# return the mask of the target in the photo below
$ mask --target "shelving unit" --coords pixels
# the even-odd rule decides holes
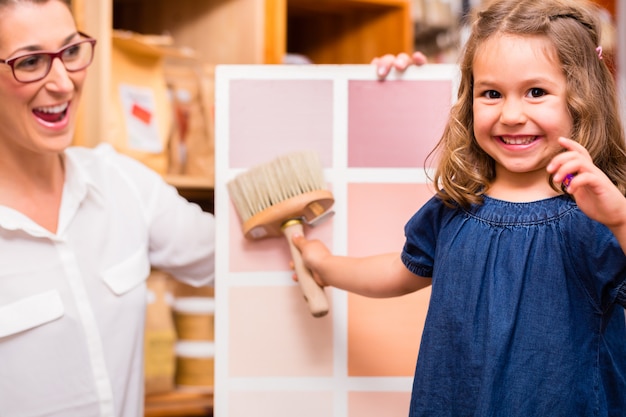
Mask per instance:
[[[287,52],[305,55],[317,64],[368,63],[375,56],[385,53],[393,53],[411,50],[412,40],[409,0],[229,0],[215,1],[177,0],[175,8],[168,0],[114,0],[113,25],[117,28],[129,29],[142,33],[162,33],[165,29],[176,39],[177,44],[195,49],[203,61],[218,64],[280,64]]]
[[[164,177],[168,183],[176,187],[181,195],[188,200],[196,203],[205,211],[213,213],[214,211],[214,198],[213,187],[214,185],[212,179],[192,178],[181,175],[168,175]]]
[[[114,88],[111,75],[112,37],[113,29],[123,29],[144,34],[168,34],[174,39],[176,47],[189,47],[202,64],[280,64],[288,52],[305,56],[316,64],[352,64],[369,63],[372,58],[387,53],[408,52],[412,50],[413,37],[410,7],[411,0],[179,0],[73,0],[72,5],[79,29],[98,39],[96,55],[84,88],[77,133],[81,146],[96,146],[101,139],[97,132],[107,132],[111,92]],[[212,416],[213,396],[211,392],[173,392],[146,397],[145,417]],[[177,176],[165,176],[166,180],[177,188],[184,197],[199,204],[207,211],[213,210],[213,179],[201,180]]]
[[[292,0],[287,2],[287,23],[286,52],[302,54],[310,58],[313,63],[320,64],[368,64],[373,57],[387,53],[410,52],[412,48],[413,38],[409,3],[401,0],[385,0],[381,1],[365,0],[342,1],[322,0]]]
[[[195,51],[201,62],[212,64],[281,64],[287,52],[300,54],[319,64],[369,63],[373,57],[386,53],[410,52],[413,47],[413,29],[411,19],[411,0],[180,0],[173,2],[166,0],[74,0],[73,6],[79,27],[98,39],[96,54],[84,92],[83,105],[89,112],[83,112],[77,133],[86,140],[85,145],[95,145],[99,139],[87,133],[106,131],[107,98],[111,89],[110,63],[112,28],[125,29],[147,34],[169,33],[179,47],[188,47]]]
[[[146,396],[144,417],[209,417],[213,416],[213,392],[179,392],[181,391],[164,394],[158,394]]]

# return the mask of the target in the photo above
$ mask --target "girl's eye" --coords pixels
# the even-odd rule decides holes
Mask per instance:
[[[532,88],[531,90],[530,88],[528,95],[531,97],[536,98],[544,96],[546,93],[546,91],[540,88]]]
[[[496,99],[501,98],[501,94],[498,92],[494,90],[489,90],[485,92],[484,91],[483,96],[489,99]]]

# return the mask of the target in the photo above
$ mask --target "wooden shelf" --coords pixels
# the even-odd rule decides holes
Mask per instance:
[[[214,180],[207,178],[193,177],[181,175],[167,175],[163,178],[170,184],[177,188],[179,194],[188,200],[197,204],[205,211],[212,213],[214,213]]]
[[[197,392],[175,391],[170,393],[147,395],[145,401],[145,408],[144,417],[213,417],[213,392]]]
[[[295,53],[307,56],[316,64],[348,64],[369,63],[373,57],[386,53],[411,52],[412,46],[411,0],[265,0],[261,1],[229,0],[219,2],[194,0],[179,0],[174,3],[168,0],[114,0],[113,24],[117,28],[148,34],[158,34],[166,30],[173,38],[178,46],[188,47],[196,51],[201,61],[214,64],[281,64],[286,53]]]
[[[205,190],[209,191],[213,190],[214,186],[214,182],[211,178],[199,177],[195,177],[183,175],[173,175],[169,174],[163,177],[168,183],[180,189],[186,189]]]
[[[302,54],[316,64],[367,64],[375,57],[387,53],[412,52],[413,36],[409,2],[401,0],[287,0],[286,52]]]
[[[113,27],[145,34],[169,34],[173,39],[176,47],[185,47],[195,51],[197,59],[204,64],[281,64],[288,53],[304,55],[316,64],[367,64],[375,57],[387,53],[411,52],[413,48],[413,27],[411,19],[411,0],[224,0],[218,2],[205,0],[102,0],[97,1],[73,0],[72,4],[79,29],[99,39],[95,57],[85,86],[76,137],[82,138],[84,146],[95,146],[102,137],[95,137],[92,132],[109,132],[110,94],[117,86],[112,85],[111,71],[112,37]]]

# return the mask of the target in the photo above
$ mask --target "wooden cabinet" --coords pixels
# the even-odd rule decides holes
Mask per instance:
[[[113,0],[113,27],[132,30],[142,33],[161,33],[165,30],[172,35],[178,45],[190,47],[198,52],[201,60],[216,64],[280,64],[286,52],[306,55],[317,64],[368,63],[375,56],[385,53],[393,53],[412,50],[412,34],[410,18],[410,1],[402,0],[178,0],[174,3],[168,0]]]
[[[367,64],[376,56],[388,53],[411,52],[413,48],[413,34],[409,2],[401,0],[386,0],[382,1],[364,0],[347,1],[319,0],[291,0],[287,6],[287,25],[286,52],[300,53],[308,57],[316,64]]]
[[[95,61],[92,65],[83,96],[83,109],[78,127],[78,136],[86,138],[85,146],[96,145],[98,138],[88,133],[106,131],[107,100],[111,89],[110,65],[112,28],[125,29],[148,34],[171,34],[177,46],[193,48],[201,61],[210,64],[280,64],[287,53],[301,54],[318,64],[369,63],[373,57],[386,53],[410,52],[413,48],[413,29],[411,19],[411,0],[178,0],[174,2],[169,0],[73,0],[73,5],[79,28],[98,39]]]

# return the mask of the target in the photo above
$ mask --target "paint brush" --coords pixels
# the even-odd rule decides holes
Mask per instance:
[[[243,233],[246,238],[253,240],[284,235],[289,245],[296,275],[302,292],[312,315],[318,318],[326,315],[329,309],[327,298],[323,288],[319,286],[308,269],[304,266],[300,252],[292,242],[292,235],[297,234],[304,234],[303,224],[313,226],[331,214],[330,209],[334,202],[333,194],[326,189],[322,166],[316,153],[311,151],[300,151],[281,156],[270,162],[253,167],[237,176],[227,184],[230,196],[241,220]]]

